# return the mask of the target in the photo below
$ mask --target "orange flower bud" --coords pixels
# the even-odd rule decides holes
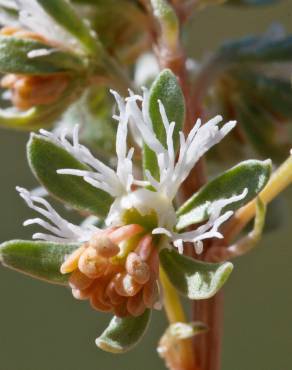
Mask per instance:
[[[112,242],[110,238],[106,236],[101,233],[98,233],[93,236],[89,242],[89,246],[93,248],[97,251],[98,255],[105,258],[110,258],[115,256],[119,253],[120,249],[117,245]]]
[[[109,263],[108,262],[105,258],[99,256],[97,253],[96,249],[92,248],[93,247],[88,247],[81,256],[78,263],[78,267],[80,270],[82,272],[90,278],[95,279],[103,275],[107,268]]]
[[[130,253],[127,258],[126,263],[126,269],[129,274],[133,277],[136,282],[140,284],[144,284],[149,280],[150,276],[150,271],[149,267],[147,263],[143,262],[140,256],[139,256],[135,253]]]

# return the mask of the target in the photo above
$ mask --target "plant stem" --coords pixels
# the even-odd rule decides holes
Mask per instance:
[[[207,325],[208,329],[206,333],[194,338],[194,345],[196,357],[196,365],[203,370],[219,370],[221,365],[221,349],[223,330],[223,312],[224,300],[223,291],[221,290],[212,298],[205,300],[195,301],[193,305],[193,316],[197,320],[202,322]]]
[[[202,106],[204,97],[211,81],[217,76],[218,68],[222,68],[221,64],[217,63],[212,59],[206,64],[198,78],[194,90],[191,89],[188,73],[186,66],[186,56],[179,42],[176,48],[171,50],[164,47],[158,41],[155,49],[161,68],[167,68],[171,69],[178,79],[181,85],[184,95],[186,103],[186,118],[184,128],[184,133],[188,134],[191,130],[196,119],[201,116],[203,111]],[[223,309],[223,294],[220,293],[211,299],[202,301],[196,301],[192,302],[192,321],[201,321],[209,326],[209,332],[201,335],[194,340],[192,358],[189,360],[195,362],[190,363],[191,367],[184,367],[179,370],[191,369],[192,370],[220,370],[220,363]],[[182,195],[185,201],[207,181],[204,158],[201,158],[184,183],[182,187]],[[171,306],[173,303],[171,297],[167,292],[166,298],[166,312],[171,320],[173,312]],[[180,17],[181,21],[185,17]],[[168,292],[170,291],[167,287]]]
[[[264,204],[268,204],[270,202],[279,194],[292,183],[292,154],[275,172],[266,186],[259,195],[260,199]],[[256,210],[256,200],[253,200],[245,206],[240,209],[236,212],[234,216],[225,226],[222,231],[224,235],[224,244],[227,245],[236,237],[251,219],[255,216]]]
[[[172,285],[169,280],[162,268],[160,266],[160,280],[162,284],[164,293],[164,306],[169,323],[172,324],[178,322],[187,323],[187,319],[184,312],[181,302],[176,290]],[[194,355],[192,349],[192,340],[188,339],[178,341],[178,351],[181,363],[183,367],[179,370],[195,370],[194,359]]]

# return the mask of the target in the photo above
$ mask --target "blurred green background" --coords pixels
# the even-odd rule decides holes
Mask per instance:
[[[140,345],[129,354],[114,356],[102,352],[95,347],[94,339],[103,329],[110,317],[102,315],[91,310],[87,302],[77,303],[71,296],[70,292],[62,288],[48,285],[0,267],[0,370],[76,370],[115,369],[130,370],[163,369],[164,365],[156,355],[155,346],[166,325],[163,313],[155,313],[150,329]],[[285,193],[286,211],[280,208],[280,213],[284,213],[284,222],[281,228],[272,233],[267,233],[258,248],[247,256],[236,262],[236,266],[232,276],[225,288],[225,329],[223,359],[223,370],[292,370],[292,297],[291,293],[292,271],[292,250],[291,246],[292,226],[292,188]],[[251,33],[263,33],[272,22],[280,22],[286,27],[287,31],[292,32],[292,1],[283,1],[279,5],[260,8],[241,9],[230,7],[213,7],[194,17],[189,27],[187,43],[194,56],[199,56],[217,46],[222,40]],[[25,145],[28,135],[15,132],[0,131],[0,164],[1,168],[0,199],[1,208],[0,241],[16,238],[30,238],[31,230],[22,228],[22,221],[33,215],[16,194],[15,186],[20,185],[30,188],[36,185],[29,171],[25,156]]]

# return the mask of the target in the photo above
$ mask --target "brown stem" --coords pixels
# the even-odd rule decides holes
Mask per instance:
[[[194,341],[194,350],[196,362],[193,370],[220,370],[221,356],[222,323],[223,311],[223,293],[219,292],[216,296],[209,300],[195,301],[192,304],[192,320],[196,321],[200,321],[206,324],[209,329],[208,333],[198,336]],[[196,104],[193,104],[193,97],[188,83],[187,72],[185,68],[185,58],[182,52],[174,58],[169,57],[162,60],[163,66],[171,69],[177,76],[181,84],[186,101],[186,112],[185,133],[187,133],[192,129],[195,118],[201,109],[199,109],[199,103],[202,103],[201,96],[197,98]],[[206,182],[206,176],[204,159],[200,160],[184,183],[182,188],[183,198],[187,199],[199,188]],[[200,81],[205,84],[205,78]]]
[[[207,333],[194,338],[194,345],[198,369],[207,370],[220,370],[221,364],[221,351],[223,328],[223,309],[224,301],[223,292],[222,290],[210,299],[198,301],[194,302],[193,309],[193,315],[196,320],[203,322],[207,325],[208,329]]]
[[[220,370],[221,354],[222,322],[223,310],[223,293],[219,293],[210,300],[194,301],[192,304],[192,321],[201,321],[209,327],[208,333],[197,337],[194,341],[194,354],[195,364],[187,369],[194,370]],[[186,118],[184,128],[185,134],[188,134],[191,130],[195,121],[202,113],[203,100],[211,80],[213,79],[217,72],[214,67],[215,64],[211,61],[205,65],[198,79],[194,90],[191,89],[186,66],[186,55],[179,44],[175,50],[169,50],[157,39],[156,52],[161,68],[167,68],[171,69],[178,79],[181,85],[184,95],[186,103]],[[205,166],[205,160],[201,159],[194,168],[182,186],[182,195],[185,201],[207,181]]]

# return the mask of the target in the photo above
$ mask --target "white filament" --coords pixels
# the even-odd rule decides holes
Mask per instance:
[[[116,148],[118,160],[117,171],[106,165],[92,155],[90,151],[84,146],[79,143],[78,132],[78,124],[74,127],[72,144],[67,138],[67,130],[65,129],[60,132],[60,134],[49,132],[45,130],[40,130],[40,133],[51,140],[56,144],[64,148],[78,160],[86,165],[92,167],[87,170],[63,169],[58,170],[57,173],[65,175],[71,175],[83,177],[85,181],[89,183],[95,187],[105,191],[114,197],[120,196],[130,191],[133,182],[132,163],[133,149],[130,149],[127,153],[127,145],[126,141],[127,137],[127,127],[125,117],[122,110],[120,116],[115,117],[119,122],[116,140]]]
[[[18,186],[16,189],[29,207],[43,216],[45,220],[41,218],[29,219],[24,222],[24,226],[35,224],[39,225],[51,233],[52,234],[40,233],[35,233],[32,238],[35,239],[53,242],[67,242],[65,243],[83,242],[88,241],[94,232],[98,231],[99,229],[91,224],[81,227],[68,222],[60,216],[46,200],[41,197],[34,196],[27,190]]]
[[[206,239],[213,238],[223,238],[223,236],[218,230],[223,223],[227,220],[233,215],[233,211],[228,211],[221,215],[220,215],[222,211],[226,206],[239,201],[245,198],[248,192],[248,189],[244,189],[244,190],[241,194],[233,196],[227,199],[221,199],[214,202],[211,206],[209,210],[210,213],[209,220],[204,224],[193,231],[181,233],[170,232],[170,231],[164,228],[158,228],[153,230],[153,234],[164,234],[171,238],[174,244],[178,249],[179,253],[183,253],[183,242],[190,242],[194,243],[195,250],[197,254],[202,253],[202,241]]]
[[[126,99],[127,102],[126,107],[129,117],[132,118],[144,141],[156,155],[160,172],[160,179],[158,181],[152,177],[149,171],[146,171],[146,175],[149,182],[158,192],[162,192],[167,195],[170,199],[174,198],[181,184],[187,177],[191,170],[201,157],[213,146],[222,140],[234,127],[236,123],[235,121],[229,121],[220,128],[217,126],[222,120],[222,116],[217,116],[201,126],[201,119],[197,121],[187,138],[180,131],[180,146],[178,159],[175,163],[174,137],[175,122],[170,123],[167,117],[163,104],[158,100],[160,113],[166,134],[166,149],[159,141],[154,131],[149,113],[149,91],[144,88],[143,97],[131,93],[130,97]],[[142,102],[142,109],[139,108],[138,102]]]
[[[62,43],[68,47],[70,45],[74,47],[78,46],[78,42],[64,29],[58,25],[50,15],[46,13],[36,0],[11,0],[6,2],[7,6],[18,11],[18,24],[13,25],[30,30],[43,36],[47,39],[57,43],[58,44]],[[9,17],[4,24],[9,26]]]

